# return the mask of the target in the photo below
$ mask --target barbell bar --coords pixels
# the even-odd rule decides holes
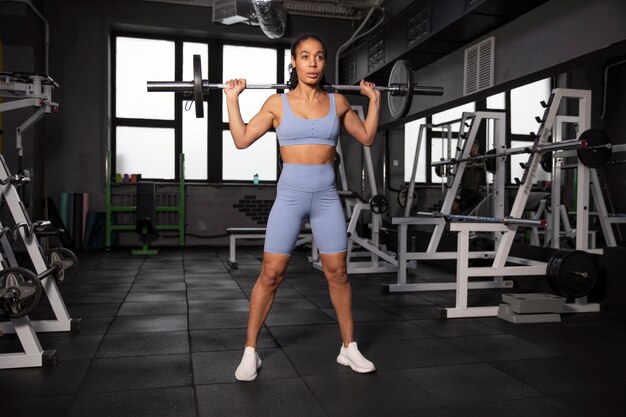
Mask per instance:
[[[589,129],[581,134],[580,138],[551,143],[513,148],[504,149],[499,152],[493,149],[483,154],[460,159],[451,159],[432,162],[431,166],[436,167],[454,165],[464,162],[485,161],[486,169],[490,172],[494,172],[494,164],[491,159],[520,154],[542,153],[544,154],[555,151],[563,151],[576,149],[579,159],[587,166],[591,168],[598,168],[607,164],[612,152],[612,145],[610,137],[603,131],[599,129]],[[543,162],[542,166],[547,165]]]
[[[413,95],[443,95],[444,91],[443,87],[433,86],[424,86],[416,85],[413,80],[413,72],[409,62],[405,60],[397,60],[393,66],[390,74],[388,86],[376,86],[377,91],[389,93],[388,102],[389,111],[394,119],[404,117],[409,111]],[[204,118],[203,103],[203,96],[213,89],[224,89],[229,87],[227,83],[212,83],[206,80],[202,80],[201,60],[199,55],[193,55],[193,61],[194,81],[147,81],[147,92],[173,92],[193,94],[197,118]],[[358,92],[362,89],[357,85],[331,84],[322,87],[330,91]],[[284,83],[278,84],[259,84],[252,83],[246,85],[246,89],[290,89],[289,85]]]
[[[415,214],[419,217],[443,218],[449,222],[460,222],[483,223],[497,223],[507,225],[513,225],[529,227],[546,227],[546,221],[541,219],[537,220],[533,219],[518,218],[507,216],[501,218],[482,216],[458,215],[450,214],[446,214],[438,212],[418,212]]]

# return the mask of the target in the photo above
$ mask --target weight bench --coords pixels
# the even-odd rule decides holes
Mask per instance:
[[[236,259],[236,241],[239,239],[265,239],[266,228],[227,228],[226,230],[229,235],[229,257],[226,263],[233,269],[237,269],[238,265]],[[298,236],[295,247],[303,245],[303,244],[312,242],[312,234],[310,228],[304,228]]]

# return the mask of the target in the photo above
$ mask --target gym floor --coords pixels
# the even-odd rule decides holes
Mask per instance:
[[[43,349],[57,349],[58,367],[0,370],[3,417],[24,416],[118,416],[180,417],[193,416],[391,416],[450,417],[455,416],[624,417],[626,409],[626,318],[606,313],[567,315],[561,323],[514,325],[495,318],[436,320],[438,307],[454,305],[453,292],[381,294],[380,284],[393,282],[395,275],[351,275],[354,297],[355,334],[361,350],[378,366],[376,374],[358,375],[334,362],[340,346],[339,332],[322,273],[310,268],[304,252],[295,254],[260,339],[259,350],[263,363],[257,381],[242,384],[233,378],[242,353],[249,296],[260,267],[261,248],[239,249],[239,270],[226,268],[227,249],[162,250],[156,257],[132,257],[126,252],[87,252],[79,255],[80,269],[78,276],[60,289],[72,318],[82,318],[82,332],[38,335]],[[495,304],[499,298],[498,290],[477,290],[471,294],[470,305]],[[422,265],[420,279],[454,280],[451,271]],[[0,337],[0,353],[22,350],[14,334]],[[52,318],[45,302],[30,319]]]

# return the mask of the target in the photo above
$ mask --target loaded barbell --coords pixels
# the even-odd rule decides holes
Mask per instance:
[[[377,91],[389,93],[388,105],[391,116],[395,119],[403,117],[407,114],[411,106],[413,95],[442,95],[444,91],[443,87],[431,86],[422,86],[414,84],[414,75],[409,62],[405,60],[398,60],[394,64],[390,73],[388,86],[376,86]],[[203,102],[203,96],[213,89],[224,89],[229,87],[224,83],[212,83],[202,79],[201,60],[199,55],[193,55],[193,81],[147,81],[147,92],[178,92],[193,95],[195,105],[196,117],[200,118],[204,117]],[[359,92],[361,88],[357,85],[328,84],[322,87],[330,91]],[[247,84],[246,89],[275,89],[284,90],[290,88],[288,84]]]
[[[556,151],[563,151],[572,149],[576,149],[578,157],[582,163],[590,168],[599,168],[607,164],[612,154],[612,142],[609,136],[603,131],[599,129],[589,129],[582,133],[578,139],[574,139],[551,143],[513,148],[505,149],[498,152],[496,149],[492,149],[483,154],[460,159],[452,159],[433,162],[430,166],[439,167],[454,165],[464,162],[484,161],[485,169],[489,172],[495,172],[496,166],[495,159],[501,157],[507,157],[513,155],[522,154],[543,153],[541,165],[548,173],[551,169],[551,152]]]

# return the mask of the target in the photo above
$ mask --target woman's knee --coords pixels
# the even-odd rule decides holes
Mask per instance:
[[[277,269],[269,267],[263,268],[259,277],[258,282],[264,287],[268,289],[273,290],[277,289],[284,277],[283,273]]]
[[[345,264],[332,264],[324,267],[324,272],[329,284],[334,285],[345,285],[349,283]]]

